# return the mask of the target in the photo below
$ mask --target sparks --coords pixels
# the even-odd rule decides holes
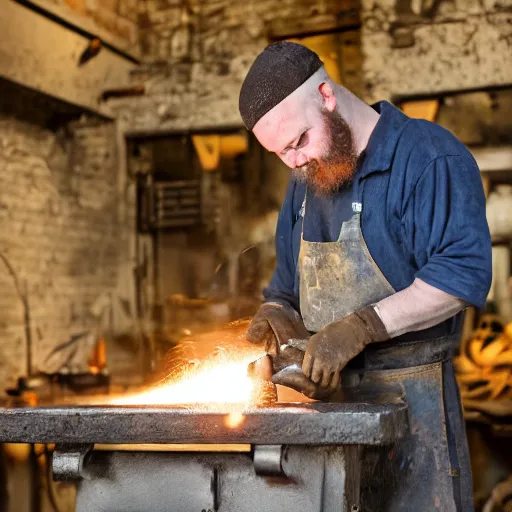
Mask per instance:
[[[178,382],[171,382],[139,394],[117,398],[113,403],[119,405],[141,405],[192,404],[245,404],[249,405],[254,392],[254,381],[247,374],[247,366],[253,359],[253,355],[239,361],[212,363],[207,361],[203,364],[199,364],[196,372],[183,375]]]
[[[264,348],[249,344],[244,340],[248,322],[239,322],[226,328],[190,337],[184,340],[168,353],[161,383],[140,393],[116,398],[109,403],[119,405],[188,405],[208,410],[214,409],[237,414],[254,405],[265,392],[260,389],[260,383],[247,375],[248,364],[264,354]],[[239,424],[244,420],[234,416],[226,420],[229,424]]]

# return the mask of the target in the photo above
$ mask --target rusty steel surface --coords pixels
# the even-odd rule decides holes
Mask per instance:
[[[199,408],[180,406],[88,406],[0,408],[0,442],[53,443],[93,443],[116,444],[147,443],[152,444],[207,443],[288,444],[363,444],[370,445],[387,444],[401,437],[407,429],[407,405],[395,394],[362,394],[359,400],[341,403],[278,404],[272,407],[259,408],[246,411],[240,425],[229,427],[229,413],[206,411]]]

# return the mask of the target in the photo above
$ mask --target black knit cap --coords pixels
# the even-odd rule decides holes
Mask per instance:
[[[290,42],[278,42],[270,45],[258,56],[252,65],[242,85],[239,101],[239,108],[241,116],[247,128],[252,130],[257,121],[298,88],[316,72],[323,64],[318,55],[303,45]]]

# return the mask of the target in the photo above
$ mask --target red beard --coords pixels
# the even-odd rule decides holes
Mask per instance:
[[[324,111],[324,117],[327,129],[327,136],[332,142],[326,155],[320,159],[312,160],[303,166],[293,170],[295,174],[319,195],[329,195],[338,191],[342,186],[353,178],[357,165],[357,155],[355,150],[353,136],[350,127],[339,113]]]

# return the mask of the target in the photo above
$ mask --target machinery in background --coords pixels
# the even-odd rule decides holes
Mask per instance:
[[[506,323],[501,316],[494,314],[483,314],[474,330],[462,340],[459,354],[453,359],[461,392],[472,463],[474,494],[476,509],[485,512],[502,512],[511,510],[512,446],[512,323]]]
[[[477,405],[474,402],[485,401],[487,410],[491,410],[491,402],[494,406],[496,411],[501,407],[505,413],[507,409],[512,417],[512,322],[504,325],[498,316],[488,314],[482,316],[476,329],[470,338],[462,341],[459,354],[454,361],[462,397],[466,408]]]

